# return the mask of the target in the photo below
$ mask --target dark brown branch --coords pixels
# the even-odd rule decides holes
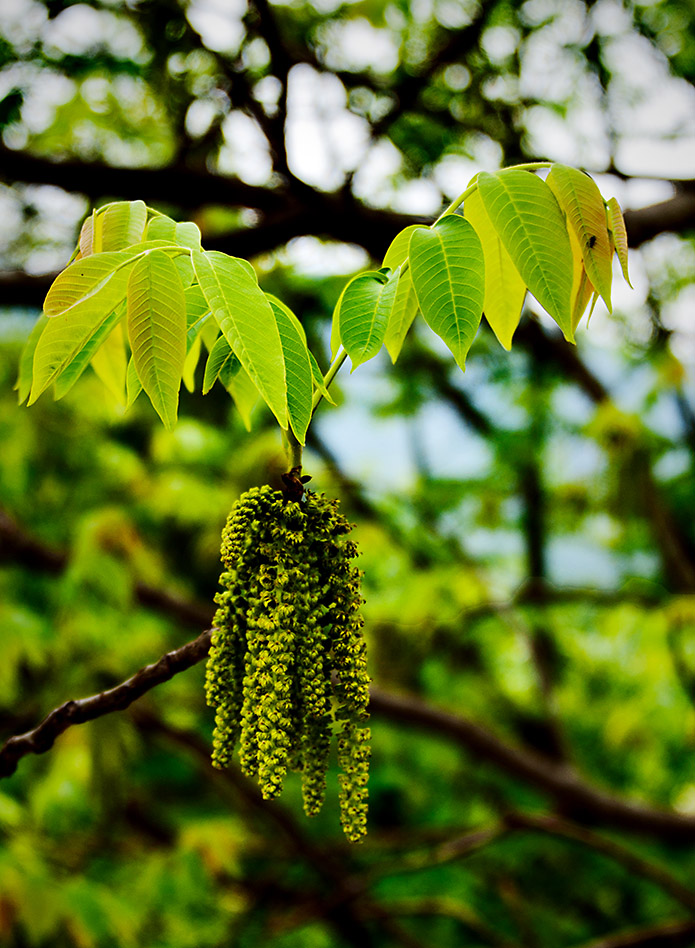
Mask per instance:
[[[455,714],[434,708],[417,698],[399,696],[378,690],[372,690],[371,709],[374,714],[449,738],[473,754],[532,785],[551,798],[577,821],[603,824],[627,831],[647,834],[677,843],[695,841],[695,818],[666,810],[660,810],[613,796],[582,781],[573,770],[553,763],[528,751],[522,751],[505,743],[481,725]]]
[[[123,710],[153,688],[165,682],[203,660],[209,649],[212,630],[207,630],[192,641],[166,654],[156,662],[144,667],[130,678],[110,689],[83,699],[69,700],[54,710],[33,730],[10,738],[0,750],[0,777],[6,777],[15,772],[20,759],[30,754],[41,754],[51,749],[58,736],[72,726],[90,721],[110,713]]]
[[[616,828],[649,835],[679,843],[692,842],[695,838],[695,818],[668,811],[655,809],[612,796],[583,782],[573,771],[529,752],[507,745],[484,727],[457,715],[430,706],[418,699],[401,697],[374,689],[371,700],[372,712],[388,719],[407,724],[450,738],[470,752],[534,786],[555,800],[563,810],[571,812],[577,820],[609,824]],[[57,737],[71,726],[126,708],[148,691],[205,659],[212,631],[208,630],[192,641],[142,669],[126,681],[104,692],[83,699],[68,701],[53,711],[32,731],[10,738],[0,751],[0,777],[15,772],[19,759],[30,754],[39,754],[49,750]]]
[[[527,813],[513,813],[505,816],[505,825],[512,829],[522,829],[534,831],[576,842],[585,847],[601,854],[622,865],[632,874],[643,878],[653,883],[690,911],[695,913],[695,890],[684,885],[663,867],[644,858],[638,854],[612,839],[553,815],[542,815]]]
[[[581,948],[692,948],[695,938],[695,921],[678,921],[660,925],[656,925],[602,938],[586,944]]]
[[[676,184],[677,192],[675,196],[663,202],[643,208],[626,211],[624,216],[628,235],[628,239],[630,247],[637,247],[664,232],[686,233],[695,229],[695,187],[692,181]]]
[[[50,184],[100,200],[106,197],[134,200],[160,201],[193,210],[204,204],[223,204],[234,207],[246,207],[269,212],[276,211],[286,203],[279,191],[248,185],[237,179],[184,167],[113,167],[100,162],[74,160],[54,161],[22,151],[15,151],[0,145],[0,178],[6,181],[39,184]]]

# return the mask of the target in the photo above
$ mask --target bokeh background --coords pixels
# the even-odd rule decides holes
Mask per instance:
[[[633,290],[616,281],[612,316],[600,303],[571,348],[531,299],[509,354],[483,325],[462,374],[426,326],[412,331],[396,367],[383,354],[336,384],[338,406],[319,409],[304,462],[316,488],[341,498],[361,548],[374,701],[370,832],[365,845],[350,848],[340,837],[335,768],[324,812],[309,822],[292,779],[280,804],[267,805],[235,770],[216,775],[207,762],[212,719],[203,702],[203,665],[187,670],[125,710],[68,730],[44,756],[27,756],[0,786],[0,943],[11,948],[124,948],[517,946],[544,948],[695,944],[695,410],[695,9],[683,0],[491,0],[316,0],[130,0],[1,0],[0,22],[0,739],[26,731],[64,701],[102,691],[196,636],[210,621],[221,529],[232,502],[247,487],[276,478],[284,463],[278,433],[260,408],[249,434],[224,389],[182,395],[179,427],[166,433],[142,398],[128,414],[90,369],[64,400],[18,408],[14,389],[19,355],[53,276],[70,256],[81,221],[95,203],[138,198],[177,218],[197,221],[206,246],[253,259],[262,287],[292,304],[324,369],[328,363],[331,313],[345,279],[379,259],[402,225],[432,219],[479,170],[545,157],[585,168],[626,209]]]

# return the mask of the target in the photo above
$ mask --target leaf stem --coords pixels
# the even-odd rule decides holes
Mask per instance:
[[[465,198],[471,195],[478,187],[477,180],[472,184],[453,201],[448,206],[436,220],[432,226],[440,221],[446,215],[454,213],[459,206],[464,202]],[[518,164],[500,170],[504,171],[511,170],[516,170],[533,171],[551,167],[553,162],[547,161],[541,161]]]
[[[328,389],[347,357],[348,353],[341,345],[334,358],[325,375],[323,380],[325,388]],[[324,396],[319,389],[314,394],[312,402],[312,416]]]
[[[285,436],[287,457],[288,457],[289,470],[297,468],[301,471],[302,463],[302,446],[296,437],[290,425],[284,433]]]

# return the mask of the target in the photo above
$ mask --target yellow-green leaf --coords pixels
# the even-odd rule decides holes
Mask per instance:
[[[119,306],[123,299],[103,299],[99,296],[88,304],[73,306],[68,312],[49,319],[37,343],[33,364],[33,381],[28,405],[33,404],[49,385],[56,381],[55,397],[59,398],[66,393],[86,367],[98,347],[122,316]],[[122,271],[118,278],[126,282],[126,271]]]
[[[440,336],[450,349],[460,367],[465,370],[465,359],[479,326],[482,314],[485,282],[483,249],[473,226],[461,216],[447,214],[431,228],[418,227],[411,236],[409,257],[413,283],[419,306],[428,325]]]
[[[529,290],[557,323],[568,341],[574,342],[572,326],[571,299],[573,264],[569,239],[564,218],[556,199],[547,184],[534,174],[519,169],[509,169],[492,174],[483,172],[478,175],[478,186],[485,209],[520,275]]]
[[[384,344],[394,364],[397,359],[409,329],[418,311],[418,303],[416,294],[413,286],[410,268],[398,272],[398,283],[392,310],[384,339]]]
[[[526,290],[526,286],[486,212],[480,193],[475,191],[465,199],[464,214],[473,226],[481,241],[485,263],[485,280],[484,313],[486,319],[500,343],[507,350],[511,349],[513,335],[520,321]]]
[[[193,252],[193,262],[198,282],[224,335],[258,390],[283,428],[287,427],[287,395],[283,349],[276,321],[271,306],[258,286],[253,270],[248,263],[219,252]]]
[[[390,245],[383,260],[383,266],[395,270],[404,263],[408,256],[410,240],[413,233],[419,225],[410,225],[398,233]]]
[[[579,324],[589,302],[595,291],[585,269],[583,254],[574,230],[570,227],[569,234],[573,257],[572,315],[572,326],[575,331]]]
[[[187,391],[191,392],[195,392],[195,371],[197,367],[201,350],[201,341],[200,336],[197,332],[192,341],[188,346],[183,368],[182,378]]]
[[[125,252],[98,253],[75,261],[58,275],[49,289],[44,304],[44,311],[50,318],[70,312],[73,308],[107,291],[109,297],[115,305],[124,296],[127,276],[122,269],[132,260],[132,255]],[[115,284],[115,288],[108,285]]]
[[[163,251],[153,251],[135,262],[128,283],[128,334],[136,371],[144,389],[166,427],[171,428],[176,422],[179,392],[186,351],[186,312],[184,292],[177,270],[172,260]]]
[[[18,401],[20,405],[26,400],[31,390],[34,356],[39,339],[48,321],[48,317],[43,313],[36,322],[25,344],[20,358],[18,378],[15,387],[18,392]]]
[[[624,220],[621,209],[617,200],[613,197],[607,203],[607,210],[608,224],[613,237],[615,248],[621,267],[624,278],[630,287],[632,288],[628,272],[628,239]]]
[[[122,325],[120,320],[96,351],[91,361],[92,368],[119,405],[126,405],[126,374],[128,361],[125,344],[125,338]]]
[[[142,384],[137,373],[134,361],[131,354],[127,369],[126,378],[127,408],[130,408],[142,391]]]
[[[574,168],[554,163],[546,180],[561,208],[567,216],[571,231],[576,235],[584,262],[584,266],[589,279],[601,296],[610,312],[611,308],[612,254],[609,239],[604,202],[597,185],[589,176]]]
[[[382,346],[392,311],[397,287],[397,276],[388,277],[382,272],[369,272],[358,275],[350,281],[341,295],[337,315],[340,339],[352,362],[352,369],[375,356]]]
[[[115,202],[106,206],[102,211],[97,211],[94,232],[94,239],[99,232],[100,243],[94,240],[93,253],[123,250],[135,244],[142,240],[147,220],[147,209],[145,203],[139,200],[130,202]]]
[[[207,359],[202,390],[203,395],[208,393],[218,378],[226,387],[239,369],[241,364],[233,352],[224,335],[220,335],[211,350]]]
[[[311,364],[304,330],[296,317],[285,305],[271,300],[270,304],[276,318],[284,353],[286,370],[288,413],[290,425],[300,444],[304,444],[312,412],[313,382]]]
[[[240,414],[247,431],[251,430],[253,410],[258,402],[259,393],[252,379],[241,365],[237,372],[225,385],[234,402],[236,407]]]

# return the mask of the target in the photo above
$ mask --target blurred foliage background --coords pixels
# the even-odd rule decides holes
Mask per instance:
[[[201,664],[153,690],[129,709],[68,730],[45,755],[26,757],[0,787],[0,943],[10,948],[431,946],[634,946],[695,944],[695,418],[692,395],[695,370],[695,12],[688,3],[557,0],[315,0],[132,0],[3,0],[0,12],[0,642],[0,738],[32,729],[53,707],[114,685],[205,629],[217,583],[219,534],[232,501],[249,486],[276,479],[284,464],[278,435],[260,411],[249,435],[223,389],[183,396],[179,427],[167,434],[142,399],[127,415],[90,371],[63,401],[18,408],[13,390],[19,355],[54,272],[66,264],[81,220],[95,202],[142,198],[172,216],[197,220],[205,246],[252,258],[263,287],[294,306],[325,369],[331,311],[346,277],[379,257],[402,224],[430,218],[480,169],[545,157],[584,167],[626,207],[634,291],[617,287],[613,316],[598,308],[575,350],[563,343],[531,300],[510,355],[482,328],[464,376],[426,330],[412,334],[395,368],[382,356],[338,382],[339,408],[321,407],[304,463],[316,489],[340,497],[361,545],[374,700],[370,831],[366,844],[351,848],[340,838],[334,770],[324,813],[308,822],[292,780],[280,804],[267,805],[237,772],[214,773],[208,763],[211,717],[204,705]]]

